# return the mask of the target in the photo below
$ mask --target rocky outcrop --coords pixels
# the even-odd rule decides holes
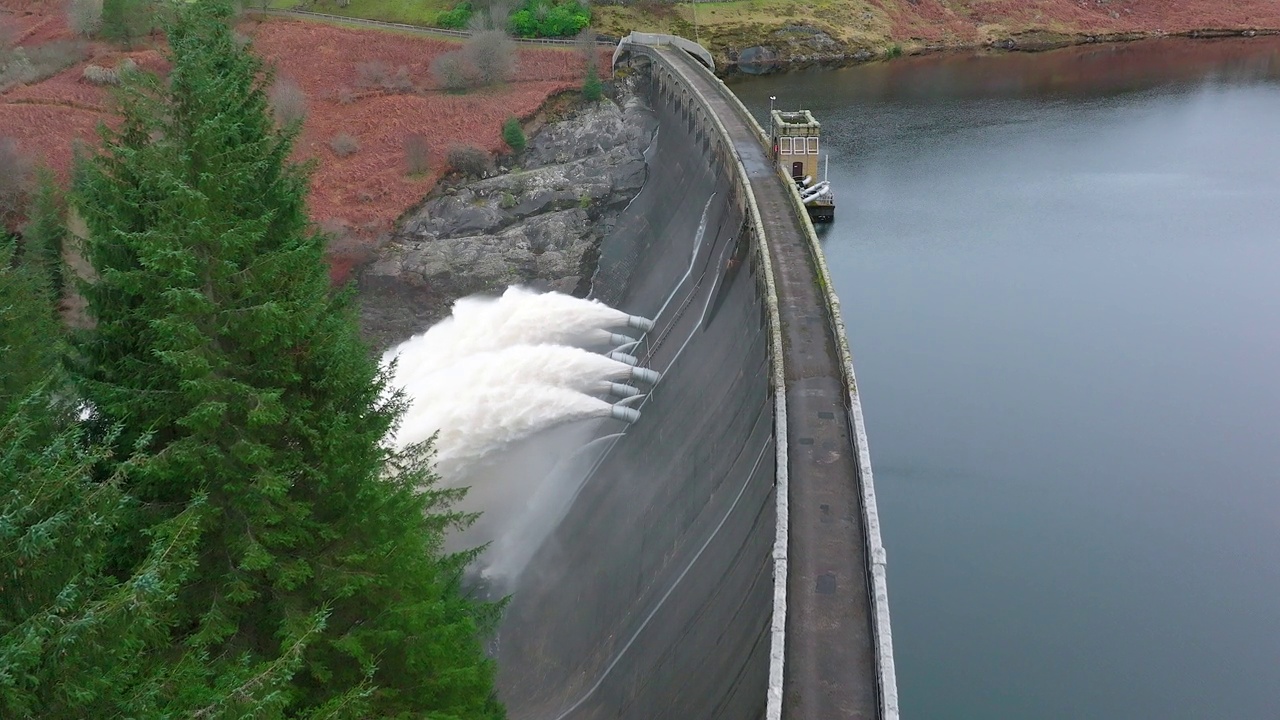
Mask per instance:
[[[543,126],[520,156],[512,159],[521,167],[465,185],[448,189],[413,212],[359,275],[362,323],[366,339],[379,349],[418,332],[447,314],[454,299],[475,293],[500,292],[511,284],[531,285],[583,296],[589,291],[601,241],[615,223],[618,213],[642,187],[647,174],[643,155],[656,124],[646,104],[624,87],[619,90],[620,101],[603,100],[578,109],[569,118]]]

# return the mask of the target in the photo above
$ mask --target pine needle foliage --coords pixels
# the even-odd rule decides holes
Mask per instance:
[[[55,302],[63,290],[64,265],[62,259],[63,247],[67,233],[65,222],[65,206],[62,195],[52,174],[47,168],[41,167],[36,170],[36,182],[28,213],[30,219],[23,231],[24,253],[30,257],[48,279],[49,290]]]
[[[510,116],[504,123],[502,130],[503,140],[513,152],[518,153],[523,151],[527,144],[527,139],[519,120],[515,116]]]
[[[60,359],[58,351],[60,332],[53,310],[51,292],[45,269],[38,256],[30,252],[21,252],[16,237],[0,233],[0,417],[5,417],[17,407]]]
[[[603,85],[597,68],[595,62],[587,63],[586,77],[582,89],[583,96],[587,101],[594,102],[600,100],[603,95]]]
[[[175,596],[172,627],[185,659],[200,658],[181,686],[160,689],[166,701],[218,697],[197,716],[239,715],[256,702],[276,700],[286,716],[496,718],[504,714],[493,693],[493,664],[482,653],[480,637],[494,622],[498,609],[463,595],[460,574],[472,555],[443,553],[444,532],[472,519],[451,509],[458,493],[434,488],[427,447],[394,454],[382,442],[405,408],[360,340],[350,292],[330,293],[323,238],[306,220],[306,169],[288,162],[298,126],[276,127],[269,110],[270,73],[232,36],[230,7],[217,1],[183,4],[168,32],[172,69],[165,84],[152,77],[131,77],[121,89],[119,126],[101,130],[104,150],[81,168],[74,198],[90,232],[85,251],[99,278],[82,289],[97,327],[78,340],[73,364],[79,385],[95,409],[95,433],[121,426],[114,446],[144,448],[149,462],[124,471],[123,486],[136,502],[113,560],[125,568],[146,550],[139,539],[200,504],[202,530],[195,565]]]
[[[145,457],[114,464],[106,444],[90,444],[71,419],[69,408],[58,404],[52,380],[37,389],[0,424],[0,579],[0,716],[18,718],[41,717],[136,717],[183,716],[217,698],[211,691],[196,704],[176,702],[157,691],[167,686],[184,685],[193,674],[198,688],[201,675],[170,643],[173,597],[195,562],[204,504],[197,498],[180,513],[153,528],[147,553],[135,571],[120,580],[106,570],[113,536],[128,513],[129,501],[120,486],[120,478]],[[116,467],[105,480],[96,473],[104,464]],[[259,709],[268,706],[253,698]]]
[[[172,598],[194,558],[202,502],[194,501],[187,509],[152,529],[144,554],[131,573],[120,579],[105,571],[113,538],[128,510],[128,497],[120,490],[119,477],[144,457],[117,464],[110,457],[111,433],[106,443],[90,444],[75,420],[76,411],[68,384],[57,366],[63,340],[37,254],[23,253],[21,262],[15,259],[16,242],[0,243],[0,446],[0,647],[0,717],[161,717],[171,710],[182,716],[187,708],[161,705],[152,689],[181,681],[184,663],[170,663],[169,621]],[[115,467],[103,478],[96,472],[101,467]]]

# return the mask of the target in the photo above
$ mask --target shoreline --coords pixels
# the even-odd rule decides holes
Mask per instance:
[[[1089,45],[1117,45],[1165,39],[1196,41],[1280,36],[1280,28],[1255,28],[1233,29],[1218,28],[1194,30],[1172,33],[1158,31],[1090,34],[1046,38],[1043,34],[1031,32],[982,43],[926,44],[895,52],[874,53],[862,48],[852,53],[847,52],[823,54],[795,54],[787,56],[776,56],[766,61],[745,63],[717,56],[716,74],[726,80],[739,80],[752,77],[801,71],[816,68],[835,69],[905,58],[944,55],[954,53],[975,53],[995,56],[1017,53],[1037,53]],[[751,66],[751,70],[742,69],[744,65]]]

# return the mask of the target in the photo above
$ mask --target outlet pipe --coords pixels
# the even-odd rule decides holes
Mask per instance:
[[[639,340],[633,337],[623,334],[610,332],[608,342],[612,345],[618,346],[633,345],[639,342]]]
[[[607,358],[633,366],[638,365],[638,358],[629,354],[617,351],[608,353]]]
[[[633,315],[628,317],[627,326],[633,328],[638,329],[642,331],[647,332],[653,329],[654,325],[654,321],[638,316]]]
[[[614,382],[608,382],[607,392],[612,395],[627,398],[640,395],[641,391],[635,386]]]
[[[640,400],[644,398],[644,395],[633,395],[635,396],[628,397],[618,401],[613,404],[615,408],[627,406],[632,402],[636,400]]]
[[[629,423],[634,423],[640,419],[640,412],[632,408],[616,405],[611,406],[610,417]]]
[[[661,378],[661,374],[656,371],[647,368],[637,367],[633,367],[630,374],[630,379],[634,381],[642,382],[652,386],[657,384]]]

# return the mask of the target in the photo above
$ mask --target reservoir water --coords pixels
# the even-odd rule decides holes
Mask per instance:
[[[867,420],[889,564],[890,601],[903,717],[922,719],[1059,718],[1244,719],[1280,718],[1280,38],[1225,41],[1164,41],[993,57],[941,56],[749,79],[731,86],[764,123],[771,94],[780,109],[809,108],[821,122],[838,202],[837,222],[820,232],[844,309]]]

